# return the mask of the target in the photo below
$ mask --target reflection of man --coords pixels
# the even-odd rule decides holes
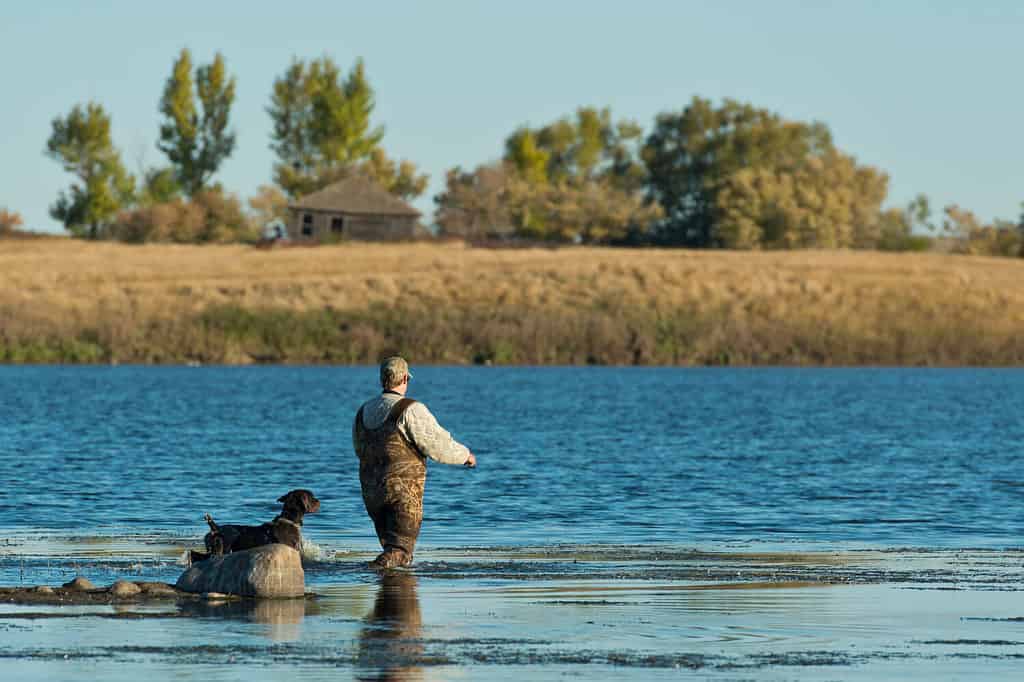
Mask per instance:
[[[360,676],[360,679],[399,680],[419,679],[422,670],[416,665],[423,655],[424,647],[421,638],[421,613],[416,588],[416,576],[410,573],[389,571],[383,574],[373,610],[366,618],[366,627],[359,633],[359,667],[376,669],[380,674],[370,678]]]
[[[363,404],[356,415],[353,426],[353,445],[360,462],[360,479],[364,504],[374,524],[383,551],[373,562],[374,566],[384,568],[411,564],[422,520],[427,458],[446,464],[476,466],[476,458],[465,446],[454,440],[449,432],[442,428],[424,404],[405,397],[410,377],[407,361],[394,355],[384,360],[380,367],[380,377],[383,393]]]

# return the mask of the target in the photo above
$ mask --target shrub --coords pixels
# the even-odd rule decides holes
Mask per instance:
[[[199,192],[190,202],[179,198],[121,212],[105,233],[109,238],[130,243],[160,242],[183,243],[217,243],[237,241],[255,241],[259,235],[257,229],[247,218],[237,197],[215,189]]]
[[[10,211],[6,208],[0,208],[0,235],[8,235],[18,230],[23,224],[23,220],[20,214],[16,212]]]

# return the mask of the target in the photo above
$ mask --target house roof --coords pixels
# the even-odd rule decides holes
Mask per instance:
[[[289,208],[303,210],[333,211],[343,213],[412,216],[419,216],[420,212],[398,197],[391,194],[377,183],[365,177],[351,177],[327,186],[323,189],[300,198],[289,204]]]

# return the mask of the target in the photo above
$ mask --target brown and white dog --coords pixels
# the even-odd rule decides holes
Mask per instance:
[[[319,512],[320,502],[311,491],[296,488],[276,500],[283,504],[282,512],[271,521],[257,526],[233,524],[217,524],[208,513],[204,517],[211,529],[204,538],[206,553],[190,551],[190,562],[194,563],[216,556],[274,543],[284,544],[301,551],[301,528],[305,514]]]

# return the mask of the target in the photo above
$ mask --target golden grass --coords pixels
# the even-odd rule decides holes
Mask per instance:
[[[168,361],[184,357],[145,353],[155,335],[183,333],[195,320],[216,310],[287,311],[298,316],[329,311],[338,320],[359,319],[361,331],[349,329],[332,343],[353,334],[412,334],[393,344],[413,351],[439,318],[463,327],[464,348],[428,353],[430,361],[588,361],[621,363],[860,364],[1017,364],[1024,359],[1024,260],[944,255],[830,251],[743,252],[590,248],[478,250],[458,244],[348,244],[310,248],[259,249],[247,246],[130,245],[63,240],[0,241],[0,344],[19,345],[85,337],[103,348],[101,360]],[[201,339],[191,338],[195,353],[210,361],[249,362],[245,348],[206,353]],[[321,356],[309,347],[304,352],[266,359],[298,361],[359,361],[360,354]],[[591,337],[590,348],[546,353],[539,345],[546,339],[564,346],[574,335]],[[425,319],[416,329],[379,322],[397,310]],[[604,355],[592,339],[604,339],[615,351]],[[477,346],[506,344],[497,355]],[[522,350],[527,336],[535,347]],[[388,347],[387,337],[373,342]]]

